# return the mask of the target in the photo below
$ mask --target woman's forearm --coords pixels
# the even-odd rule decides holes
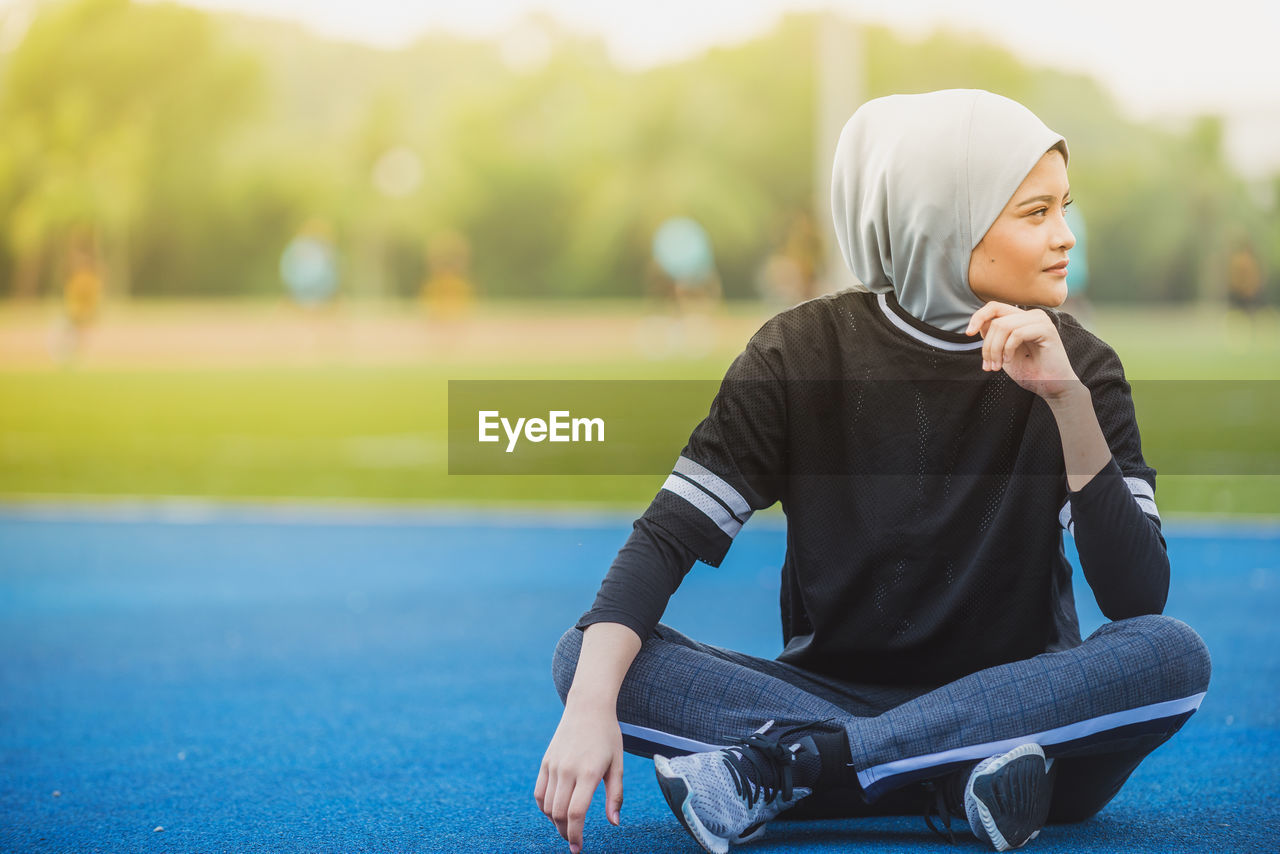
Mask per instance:
[[[1062,443],[1065,468],[1069,489],[1074,492],[1081,490],[1113,457],[1099,423],[1088,388],[1081,382],[1061,398],[1047,401],[1057,423]]]
[[[566,708],[572,707],[600,711],[607,709],[611,714],[616,714],[616,702],[622,682],[641,646],[641,640],[635,631],[619,623],[600,622],[590,625],[585,630],[574,679],[566,700]]]
[[[1068,483],[1073,532],[1083,572],[1105,616],[1113,620],[1145,614],[1161,613],[1168,594],[1169,562],[1158,524],[1147,518],[1126,484],[1100,427],[1088,388],[1081,385],[1071,393],[1049,403],[1060,430]]]

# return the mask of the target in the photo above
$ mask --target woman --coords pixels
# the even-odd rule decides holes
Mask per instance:
[[[680,824],[709,852],[756,837],[770,819],[798,804],[845,816],[935,809],[947,823],[957,815],[997,850],[1020,847],[1049,822],[1082,820],[1107,804],[1143,757],[1178,730],[1203,699],[1211,669],[1207,651],[1194,630],[1163,615],[1169,568],[1154,496],[1155,472],[1144,463],[1128,385],[1115,352],[1060,311],[1073,237],[1063,218],[1069,195],[1066,141],[1018,103],[977,89],[870,100],[846,124],[837,149],[832,198],[838,241],[849,267],[871,292],[847,291],[801,304],[767,322],[729,369],[718,396],[603,582],[594,606],[557,646],[553,673],[566,709],[541,766],[534,797],[577,853],[590,796],[603,778],[610,822],[619,822],[623,749],[654,757],[658,781]],[[788,514],[788,541],[781,600],[785,647],[775,661],[703,645],[658,622],[668,598],[696,559],[717,566],[747,517],[779,500]],[[1061,531],[1073,533],[1086,579],[1109,621],[1085,641],[1079,634]]]

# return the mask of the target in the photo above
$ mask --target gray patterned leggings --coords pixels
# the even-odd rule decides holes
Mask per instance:
[[[927,793],[916,784],[1030,740],[1040,744],[1048,756],[1060,760],[1050,821],[1078,821],[1091,816],[1111,800],[1144,757],[1174,734],[1199,706],[1209,683],[1211,664],[1205,644],[1191,628],[1174,618],[1152,615],[1105,623],[1078,647],[986,669],[941,686],[910,687],[857,684],[809,672],[796,666],[703,644],[661,624],[643,644],[621,687],[617,708],[626,751],[646,756],[704,751],[738,740],[772,718],[781,726],[828,720],[846,731],[863,798],[849,797],[849,792],[817,792],[792,811],[825,816],[917,813]],[[562,700],[568,695],[581,645],[581,632],[574,627],[564,634],[554,651],[553,678]]]

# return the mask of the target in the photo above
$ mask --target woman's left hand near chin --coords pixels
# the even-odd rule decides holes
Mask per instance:
[[[971,316],[966,335],[981,334],[984,340],[982,351],[984,372],[1004,370],[1019,386],[1051,402],[1079,389],[1081,383],[1071,366],[1057,329],[1048,314],[1042,309],[1025,310],[1004,303],[992,301],[987,303]]]

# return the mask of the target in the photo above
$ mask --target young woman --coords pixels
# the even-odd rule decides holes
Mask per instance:
[[[1155,473],[1143,460],[1129,389],[1115,351],[1061,312],[1072,234],[1063,219],[1069,200],[1066,141],[1018,103],[977,89],[870,100],[846,124],[837,149],[832,198],[839,245],[850,268],[870,292],[851,290],[803,303],[767,322],[729,369],[717,397],[607,575],[594,605],[556,648],[552,673],[566,708],[537,775],[534,798],[577,854],[588,802],[603,778],[610,822],[620,820],[623,750],[654,757],[657,779],[680,824],[709,852],[756,837],[770,819],[789,808],[847,815],[920,811],[967,819],[973,833],[999,850],[1020,847],[1048,822],[1081,821],[1105,806],[1144,757],[1180,728],[1205,696],[1211,666],[1203,641],[1184,623],[1162,616],[1170,571],[1154,496]],[[750,513],[781,500],[789,523],[781,602],[785,648],[774,661],[704,645],[658,622],[667,601],[696,560],[717,566]],[[1073,533],[1084,575],[1109,623],[1081,640],[1061,530]]]

